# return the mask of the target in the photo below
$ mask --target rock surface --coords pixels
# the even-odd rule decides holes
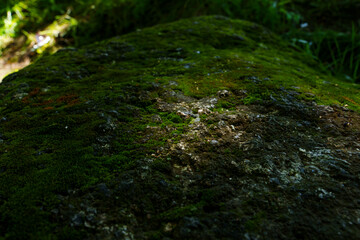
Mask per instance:
[[[65,49],[5,78],[0,87],[0,235],[7,239],[357,239],[360,234],[360,142],[359,86],[340,82],[317,71],[315,62],[293,49],[272,33],[253,23],[216,16],[189,19],[154,27],[78,49]]]

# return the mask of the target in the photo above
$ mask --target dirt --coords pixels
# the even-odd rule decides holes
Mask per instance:
[[[25,67],[30,64],[30,59],[26,59],[25,61],[18,63],[8,63],[0,62],[1,67],[0,68],[0,84],[2,80],[2,79],[9,74],[13,72],[21,69]]]

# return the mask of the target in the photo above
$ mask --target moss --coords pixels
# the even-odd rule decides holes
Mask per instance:
[[[147,239],[154,240],[159,240],[164,238],[164,236],[162,232],[160,231],[150,231],[152,232],[147,232],[146,235]]]
[[[152,168],[158,171],[162,172],[167,173],[171,172],[171,166],[168,160],[156,159],[152,164]]]
[[[235,107],[235,103],[229,102],[224,100],[220,100],[222,101],[219,101],[215,107],[218,108],[234,109],[232,108]]]
[[[183,122],[182,118],[180,116],[173,113],[170,113],[167,117],[168,120],[174,123],[179,123]]]
[[[164,96],[164,92],[171,89],[198,99],[215,95],[219,90],[228,89],[235,95],[221,100],[216,107],[218,111],[235,108],[237,104],[255,104],[280,96],[282,91],[290,89],[299,93],[298,98],[325,104],[348,104],[351,109],[360,111],[359,87],[322,74],[312,67],[315,62],[292,49],[278,37],[262,27],[252,23],[213,16],[182,20],[174,23],[161,25],[97,43],[81,49],[66,49],[40,59],[34,64],[5,78],[0,86],[0,108],[1,118],[0,133],[4,142],[0,144],[0,169],[4,169],[0,174],[0,231],[15,235],[19,230],[24,238],[34,238],[39,235],[50,236],[55,229],[63,229],[63,238],[81,236],[79,232],[68,229],[64,223],[54,221],[49,215],[49,209],[57,206],[58,202],[54,200],[57,194],[64,194],[75,188],[84,191],[101,182],[108,182],[135,168],[137,161],[157,153],[159,148],[165,146],[167,138],[176,143],[187,130],[192,118],[184,118],[174,113],[159,110],[157,98]],[[160,214],[159,218],[171,220],[203,211],[204,204],[216,198],[216,194],[204,193],[202,202],[174,208]],[[168,173],[170,166],[164,159],[153,163],[154,172]],[[261,221],[254,217],[248,224],[249,231],[255,229]],[[200,115],[201,121],[211,125],[217,121],[206,115]],[[148,125],[158,127],[163,134],[155,135],[147,130]],[[148,123],[153,114],[161,115],[162,123]],[[204,150],[216,151],[215,146],[204,145]],[[167,99],[169,104],[176,103],[177,98]],[[236,92],[247,92],[237,97]]]
[[[266,214],[263,212],[258,212],[249,220],[245,222],[244,226],[247,231],[252,232],[259,232],[261,224],[263,223],[264,219],[266,219]]]
[[[188,206],[174,208],[167,211],[159,215],[158,218],[162,220],[163,221],[171,221],[180,219],[186,216],[190,216],[202,211],[202,208],[204,204],[203,202],[199,202],[199,203],[187,205]]]

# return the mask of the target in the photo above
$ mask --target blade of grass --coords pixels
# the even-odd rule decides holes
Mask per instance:
[[[358,72],[360,65],[360,59],[358,59],[355,64],[354,66],[353,77],[354,81],[359,81],[360,76],[358,76],[357,72]]]
[[[355,34],[356,36],[355,30],[355,26],[353,22],[352,25],[351,40],[351,49],[352,49],[350,57],[350,64],[349,66],[351,71],[353,68],[353,61],[354,57],[355,43]]]

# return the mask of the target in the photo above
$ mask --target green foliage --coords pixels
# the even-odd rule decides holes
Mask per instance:
[[[301,14],[303,18],[309,25],[306,29],[293,29],[286,34],[288,39],[293,42],[299,47],[303,49],[316,59],[321,62],[323,69],[343,79],[354,82],[360,82],[360,77],[358,69],[360,62],[360,23],[358,20],[358,14],[360,10],[360,3],[356,0],[347,0],[339,1],[335,0],[325,1],[318,0],[314,1],[304,0],[292,0],[290,9],[295,9]]]
[[[360,62],[360,32],[356,27],[354,23],[352,26],[351,32],[345,33],[319,29],[311,33],[297,32],[292,40],[295,44],[306,51],[310,55],[317,60],[321,60],[322,68],[341,78],[344,78],[351,81],[360,81],[360,74],[359,70]]]
[[[38,30],[48,23],[53,21],[55,16],[64,14],[71,9],[71,15],[75,17],[80,21],[76,31],[72,33],[78,45],[81,45],[128,32],[136,29],[154,25],[160,23],[169,22],[184,18],[201,15],[221,14],[229,17],[246,19],[260,23],[274,30],[284,30],[289,28],[289,25],[294,25],[299,22],[300,16],[289,12],[283,7],[287,4],[283,4],[281,0],[279,4],[270,0],[254,0],[250,1],[240,0],[232,1],[228,0],[224,1],[220,0],[192,1],[188,0],[184,1],[172,1],[158,0],[153,1],[145,0],[116,0],[112,1],[84,0],[74,1],[36,0],[25,1],[15,0],[7,3],[0,7],[0,12],[4,20],[11,19],[12,26],[0,22],[0,31],[8,31],[11,27],[12,37],[21,34],[21,31],[33,32]],[[6,15],[10,13],[10,18]]]

